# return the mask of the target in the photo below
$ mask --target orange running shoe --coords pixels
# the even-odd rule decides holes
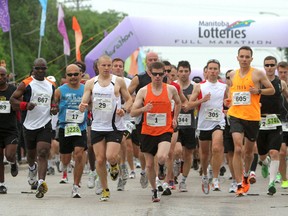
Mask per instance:
[[[238,188],[237,187],[236,196],[236,197],[240,197],[245,196],[244,188],[242,187]]]
[[[247,193],[248,192],[250,188],[250,184],[248,178],[246,182],[243,178],[242,185],[242,187],[244,191],[244,193]]]

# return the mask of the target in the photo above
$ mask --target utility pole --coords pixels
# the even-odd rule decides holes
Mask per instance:
[[[93,6],[92,5],[82,4],[83,2],[87,2],[92,0],[64,0],[64,2],[63,2],[67,8],[69,8],[73,10],[77,10],[76,11],[89,9]]]

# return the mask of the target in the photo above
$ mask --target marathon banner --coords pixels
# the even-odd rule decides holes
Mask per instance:
[[[245,45],[253,47],[288,47],[288,17],[264,17],[260,16],[258,17],[127,17],[85,57],[85,61],[87,65],[87,70],[90,76],[94,76],[93,63],[99,56],[106,54],[112,58],[120,58],[124,60],[130,56],[137,48],[144,46],[167,46],[171,47],[175,46],[180,47],[240,47]]]

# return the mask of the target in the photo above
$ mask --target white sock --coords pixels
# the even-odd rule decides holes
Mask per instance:
[[[269,161],[266,156],[265,160],[264,160],[261,162],[265,165],[269,165]]]
[[[269,184],[273,182],[274,181],[275,181],[279,166],[279,160],[272,160],[270,166],[270,175]]]

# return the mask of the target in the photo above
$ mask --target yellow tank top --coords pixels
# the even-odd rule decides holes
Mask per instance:
[[[261,117],[260,108],[260,95],[254,94],[250,94],[249,90],[251,86],[252,87],[255,87],[254,83],[252,80],[252,73],[254,69],[255,68],[250,68],[249,72],[242,78],[241,76],[240,78],[239,70],[236,70],[236,72],[234,76],[232,85],[230,89],[230,97],[232,101],[232,106],[229,108],[228,113],[229,116],[232,116],[240,119],[252,121],[260,121]]]

